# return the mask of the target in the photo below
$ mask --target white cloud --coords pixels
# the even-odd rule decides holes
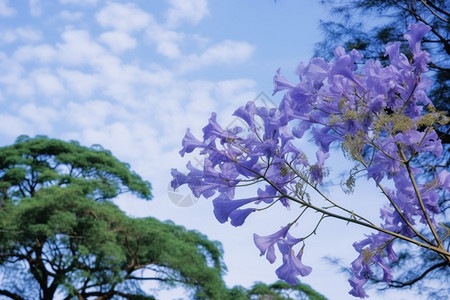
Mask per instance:
[[[42,5],[40,0],[29,0],[30,7],[30,11],[31,15],[36,16],[40,16],[42,13]]]
[[[44,96],[48,97],[55,96],[63,94],[65,90],[64,86],[59,77],[58,77],[50,71],[46,69],[37,69],[30,74],[30,77],[33,81],[38,91],[40,91]]]
[[[147,30],[147,35],[150,40],[156,44],[156,48],[157,52],[167,57],[172,58],[177,58],[181,56],[181,52],[179,47],[179,43],[184,39],[184,34],[182,33],[166,29],[156,24],[155,23],[152,27]]]
[[[171,6],[168,10],[166,14],[167,18],[167,25],[170,27],[176,27],[180,25],[184,21],[189,23],[196,24],[200,22],[203,18],[209,14],[209,12],[206,0],[167,0]]]
[[[82,72],[77,70],[73,70],[59,69],[57,72],[58,76],[63,79],[65,85],[69,90],[69,91],[74,93],[75,96],[79,97],[86,98],[90,97],[99,86],[101,81],[98,74],[91,74]]]
[[[125,110],[123,106],[100,100],[92,100],[94,101],[78,102],[68,102],[65,112],[65,118],[69,124],[73,125],[76,128],[90,128],[100,130],[108,123],[108,118],[123,120],[131,120],[132,116]]]
[[[64,10],[57,14],[59,15],[57,16],[63,20],[68,21],[75,21],[80,19],[83,17],[83,13],[81,12],[75,12]]]
[[[198,55],[191,55],[189,56],[181,62],[180,69],[182,71],[188,71],[219,64],[236,64],[244,62],[249,59],[252,55],[254,51],[254,46],[246,42],[234,41],[229,40],[225,40],[225,41],[215,44],[206,49],[202,54]]]
[[[12,8],[8,6],[9,2],[9,0],[0,0],[0,16],[3,17],[10,17],[15,15],[16,11]]]
[[[87,5],[96,5],[99,0],[60,0],[60,3],[63,4],[70,4],[86,6]]]
[[[214,45],[205,51],[200,57],[200,61],[204,64],[208,65],[217,62],[228,64],[233,63],[239,63],[244,61],[248,59],[253,54],[254,48],[250,43],[244,42],[227,40]]]
[[[18,97],[32,97],[35,91],[32,82],[27,78],[25,76],[26,73],[24,67],[16,61],[10,59],[9,57],[2,53],[0,53],[0,82],[5,88],[5,95],[10,96],[13,98]]]
[[[11,29],[7,29],[0,31],[0,41],[4,43],[11,43],[17,41],[19,41],[29,43],[33,43],[39,41],[42,37],[42,33],[38,30],[34,29],[30,27],[19,27]]]
[[[17,40],[18,38],[16,34],[13,30],[4,30],[0,32],[0,40],[4,43],[11,43]]]
[[[29,46],[23,46],[19,48],[14,52],[13,57],[16,60],[20,62],[28,62],[51,63],[56,57],[56,50],[49,45],[43,44],[45,45]]]
[[[98,13],[96,15],[96,19],[99,24],[103,27],[113,28],[124,31],[131,31],[143,29],[147,27],[152,21],[152,16],[144,11],[138,8],[132,3],[123,4],[115,3],[110,3]]]
[[[57,45],[58,55],[59,60],[66,64],[77,66],[84,64],[88,64],[95,63],[95,60],[100,56],[105,55],[105,51],[103,47],[93,41],[90,36],[88,31],[80,30],[69,30],[71,29],[65,31],[62,35],[63,43]]]
[[[171,80],[173,75],[167,70],[158,66],[143,68],[137,64],[127,64],[122,62],[120,57],[113,55],[107,51],[99,44],[92,39],[87,31],[77,30],[67,30],[62,34],[63,42],[55,47],[57,51],[56,56],[58,61],[63,64],[64,68],[88,68],[88,70],[79,71],[88,74],[95,75],[95,80],[91,90],[95,87],[98,87],[102,94],[121,101],[132,101],[130,104],[136,101],[133,98],[135,94],[142,94],[150,87],[165,85]],[[86,82],[93,78],[89,76],[83,76],[79,72],[77,76],[73,72],[71,77],[75,77],[80,80]],[[66,78],[70,77],[68,73],[60,72]],[[88,89],[82,93],[89,95],[89,84]]]
[[[0,127],[0,135],[10,138],[15,138],[20,135],[26,132],[33,132],[33,127],[30,123],[25,120],[21,116],[6,114],[0,114],[0,124],[3,124]]]
[[[136,39],[135,39],[128,34],[124,32],[120,31],[111,31],[103,33],[102,33],[99,38],[101,42],[102,42],[108,46],[113,52],[118,53],[124,52],[126,50],[132,49],[136,47],[137,43]]]
[[[54,108],[47,107],[37,106],[33,103],[28,103],[20,107],[19,113],[22,119],[26,120],[28,124],[32,126],[34,132],[41,134],[48,134],[53,132],[54,126],[53,127],[54,122],[58,120],[60,115]]]
[[[155,142],[157,139],[157,131],[144,121],[133,121],[129,120],[125,121],[122,120],[108,124],[103,124],[102,128],[85,128],[79,136],[77,140],[81,140],[86,144],[92,144],[96,143],[102,145],[104,148],[112,150],[114,155],[124,162],[136,161],[134,162],[142,161],[151,166],[156,166],[152,169],[157,169],[160,158],[159,154],[162,153],[161,147]],[[139,174],[148,173],[154,173],[147,170],[139,169]]]

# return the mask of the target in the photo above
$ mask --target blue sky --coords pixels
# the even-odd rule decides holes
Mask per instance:
[[[76,140],[85,145],[100,144],[153,184],[154,201],[148,202],[135,199],[129,194],[116,201],[129,214],[136,217],[153,216],[162,220],[169,219],[190,229],[196,229],[223,243],[228,272],[225,278],[229,286],[240,284],[248,287],[255,281],[274,282],[276,265],[270,265],[259,253],[252,240],[253,231],[263,235],[272,233],[284,224],[286,211],[279,209],[251,219],[242,228],[234,228],[227,224],[219,224],[214,218],[210,201],[201,199],[188,207],[173,204],[177,195],[189,195],[183,189],[174,194],[168,188],[171,168],[183,169],[187,161],[177,155],[187,126],[198,135],[212,111],[218,112],[221,122],[229,124],[235,120],[230,116],[236,108],[252,100],[277,103],[279,98],[265,97],[272,92],[272,77],[280,66],[288,78],[293,78],[297,63],[311,59],[314,44],[322,38],[318,29],[319,19],[328,17],[326,10],[315,1],[227,0],[108,1],[104,0],[0,0],[0,146],[12,144],[18,135],[45,135],[66,140]],[[324,256],[338,256],[348,265],[355,257],[351,242],[363,238],[364,230],[329,220],[329,228],[318,231],[318,237],[305,247],[304,263],[313,266],[312,275],[301,279],[331,299],[353,299],[347,293],[350,288],[346,277],[323,260]],[[376,208],[377,200],[369,205],[357,203],[358,197],[366,197],[371,186],[364,186],[352,199],[363,209]],[[413,298],[407,294],[395,294],[398,298]],[[385,298],[372,293],[372,300]]]

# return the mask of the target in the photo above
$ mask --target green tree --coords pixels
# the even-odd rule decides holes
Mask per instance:
[[[437,110],[442,111],[448,116],[450,109],[450,38],[450,19],[449,2],[445,0],[428,1],[422,0],[407,0],[393,1],[371,0],[320,0],[331,10],[333,18],[328,20],[322,20],[320,26],[324,34],[323,40],[316,45],[315,51],[317,55],[330,57],[337,46],[342,45],[349,51],[355,48],[364,55],[364,59],[376,59],[382,61],[386,61],[384,45],[391,41],[404,41],[403,51],[408,52],[407,44],[403,37],[403,33],[407,31],[408,24],[420,22],[428,25],[432,28],[421,44],[429,52],[432,61],[429,65],[428,75],[432,80],[433,84],[428,96],[434,104]],[[403,267],[396,276],[397,279],[389,284],[382,283],[381,273],[371,278],[372,285],[382,290],[390,288],[413,288],[433,299],[447,296],[450,292],[449,282],[450,274],[450,267],[441,261],[438,255],[422,250],[413,251],[405,245],[396,264]],[[444,145],[444,155],[437,163],[433,157],[424,159],[420,162],[424,169],[428,168],[428,174],[433,175],[437,168],[449,168],[450,158],[449,146],[450,142],[449,125],[437,126],[436,130]],[[448,216],[450,209],[450,200],[447,192],[443,191],[439,200],[439,206],[444,213],[442,223],[449,227]],[[449,233],[442,232],[442,237]],[[450,245],[447,239],[447,250]]]
[[[75,142],[66,142],[41,136],[33,138],[21,135],[13,146],[0,147],[0,294],[11,299],[51,299],[55,297],[63,299],[155,299],[143,290],[142,284],[149,281],[158,282],[165,287],[183,287],[194,299],[227,299],[228,292],[221,277],[225,269],[222,259],[221,244],[210,241],[203,235],[168,222],[162,222],[152,218],[130,218],[110,201],[121,193],[130,192],[143,199],[151,199],[150,184],[130,170],[129,166],[119,161],[109,152],[97,145],[90,148],[84,147]]]
[[[233,287],[230,291],[230,299],[237,300],[303,300],[326,300],[326,298],[308,285],[299,282],[297,285],[291,285],[283,281],[278,281],[272,284],[267,284],[259,282],[255,283],[250,289],[246,289],[240,286]]]

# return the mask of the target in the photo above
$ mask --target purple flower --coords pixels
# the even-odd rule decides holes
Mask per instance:
[[[311,182],[315,184],[320,184],[323,182],[324,174],[325,176],[324,169],[324,163],[326,159],[330,156],[330,152],[324,152],[321,150],[316,151],[317,163],[311,166],[310,169],[310,174]]]
[[[312,58],[308,65],[304,68],[302,69],[298,69],[298,74],[305,78],[305,80],[308,80],[316,82],[321,82],[327,78],[330,68],[330,63],[326,62],[323,58],[319,57],[315,57],[317,58]]]
[[[190,131],[190,129],[187,129],[185,136],[182,141],[182,145],[183,147],[181,151],[179,152],[182,157],[186,153],[190,153],[197,148],[205,148],[206,144],[202,142],[195,138],[195,137]]]
[[[367,168],[367,174],[368,178],[372,178],[378,183],[387,175],[390,179],[400,171],[400,159],[398,153],[398,149],[394,139],[390,137],[385,140],[380,142],[378,146],[383,152],[377,150],[374,156],[372,164]]]
[[[260,188],[258,188],[257,192],[258,198],[262,201],[266,203],[272,203],[274,198],[275,198],[278,193],[278,192],[272,185],[268,184],[265,186],[265,190],[263,190]]]
[[[380,266],[383,271],[383,281],[388,283],[392,281],[393,277],[391,268],[389,267],[385,261],[380,255],[376,255],[375,257],[375,261],[378,266]]]
[[[401,43],[399,42],[395,42],[393,43],[388,43],[385,48],[386,49],[385,56],[389,56],[390,61],[392,66],[396,67],[398,69],[410,70],[411,68],[410,64],[406,56],[402,53],[400,53],[400,47]]]
[[[293,136],[294,136],[299,139],[303,137],[304,133],[314,124],[311,122],[306,121],[302,121],[298,123],[298,125],[293,128],[292,132]]]
[[[365,292],[363,288],[363,287],[368,280],[369,279],[359,276],[355,276],[354,274],[348,281],[350,284],[352,288],[352,290],[348,293],[351,294],[353,296],[361,298],[365,298],[369,297]]]
[[[267,253],[266,257],[271,264],[275,261],[274,250],[274,244],[278,242],[278,240],[279,240],[285,237],[287,233],[290,228],[290,224],[289,224],[282,228],[278,231],[270,235],[266,236],[260,236],[256,234],[253,235],[254,241],[255,244],[260,251],[261,251],[260,256],[261,256]]]
[[[253,101],[249,101],[244,108],[243,106],[242,106],[235,111],[233,115],[238,117],[244,120],[248,125],[251,129],[255,128],[254,114],[256,113],[256,107],[254,102]]]
[[[256,209],[254,208],[247,208],[245,209],[237,209],[231,212],[229,216],[229,217],[231,220],[231,224],[236,227],[239,226],[241,226],[245,221],[249,214],[256,211]],[[234,200],[232,201],[236,201],[238,200]]]
[[[422,23],[418,23],[414,24],[410,24],[408,28],[409,28],[409,30],[404,36],[405,39],[408,40],[410,48],[414,55],[420,51],[420,43],[422,39],[425,35],[427,33],[431,30],[431,27]]]
[[[441,189],[446,189],[449,193],[450,191],[450,173],[446,170],[445,169],[438,173],[438,174],[436,178],[438,183],[438,187]]]
[[[173,179],[171,182],[171,186],[174,190],[186,183],[187,183],[188,179],[188,176],[185,174],[180,172],[176,169],[171,169],[171,174],[173,178]]]
[[[253,198],[235,200],[231,200],[223,193],[213,200],[214,210],[214,214],[217,220],[221,223],[226,222],[230,216],[232,212],[242,206],[255,201],[259,199],[255,197]],[[241,217],[236,215],[233,217]]]
[[[338,140],[342,140],[343,139],[338,136],[337,136],[331,132],[330,133],[331,129],[328,127],[324,127],[320,128],[314,127],[312,129],[312,134],[317,145],[320,146],[320,150],[325,153],[329,152],[329,147],[331,143]]]
[[[252,156],[243,157],[236,160],[236,164],[235,166],[238,173],[246,177],[251,178],[256,177],[259,172],[261,168],[258,163],[259,159],[259,155],[250,155]]]
[[[203,128],[204,136],[204,140],[206,140],[209,138],[214,137],[225,138],[235,138],[235,136],[230,132],[225,130],[217,123],[216,119],[217,115],[213,112],[210,117],[208,125]]]
[[[332,66],[330,72],[331,77],[335,75],[340,75],[352,81],[360,86],[362,85],[358,78],[355,76],[354,71],[356,70],[356,66],[355,62],[361,59],[362,55],[357,52],[356,50],[352,50],[350,54],[346,54],[343,47],[339,47],[335,49],[334,53],[337,59]]]
[[[292,285],[297,285],[297,275],[305,276],[309,275],[312,271],[312,267],[306,266],[301,262],[301,258],[303,253],[303,247],[296,256],[294,252],[289,244],[285,243],[285,241],[279,241],[277,244],[283,258],[283,263],[276,271],[277,276],[281,279]]]
[[[292,84],[284,77],[280,74],[280,69],[277,69],[276,74],[273,79],[274,85],[273,95],[282,90],[286,89],[290,90],[294,88],[295,86]]]
[[[203,176],[203,172],[200,170],[193,167],[190,161],[189,161],[186,166],[190,171],[187,175],[182,173],[175,169],[172,169],[172,175],[174,179],[171,184],[172,188],[174,188],[175,189],[184,184],[188,184],[190,187],[194,185],[199,185],[201,184],[201,180]]]

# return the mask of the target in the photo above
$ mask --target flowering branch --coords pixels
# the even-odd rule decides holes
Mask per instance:
[[[182,142],[181,156],[197,149],[204,158],[203,169],[196,169],[188,162],[188,175],[172,169],[173,189],[187,183],[196,197],[213,198],[214,213],[218,221],[223,223],[229,220],[233,226],[241,226],[250,214],[271,208],[276,202],[288,208],[293,204],[299,204],[301,211],[294,220],[273,234],[266,236],[254,235],[254,243],[271,264],[276,261],[276,245],[282,257],[282,265],[275,271],[278,277],[291,284],[297,284],[297,276],[308,276],[312,269],[301,262],[306,240],[316,233],[324,218],[335,218],[376,231],[352,246],[360,254],[351,264],[352,276],[349,280],[352,296],[367,298],[363,286],[374,273],[373,268],[380,267],[385,282],[391,282],[393,277],[390,265],[398,259],[393,247],[397,239],[437,252],[450,267],[450,253],[444,247],[438,233],[438,227],[447,228],[438,222],[441,213],[438,203],[440,190],[450,190],[449,172],[436,166],[433,182],[423,182],[417,179],[425,172],[412,160],[433,154],[438,159],[442,154],[442,144],[433,128],[434,124],[447,122],[446,118],[435,111],[425,92],[432,83],[422,74],[427,71],[428,53],[420,49],[420,41],[431,28],[423,24],[413,24],[404,36],[408,41],[413,57],[410,61],[401,53],[399,42],[386,45],[386,51],[391,63],[384,68],[379,61],[368,61],[358,70],[356,63],[362,56],[354,50],[347,54],[341,46],[335,50],[335,61],[327,62],[321,58],[313,58],[307,66],[300,64],[297,70],[299,81],[296,85],[285,79],[278,70],[274,78],[274,93],[285,92],[279,107],[270,110],[250,102],[236,110],[234,114],[245,122],[246,128],[238,126],[224,130],[216,120],[216,114],[212,113],[207,126],[203,127],[203,141],[198,140],[188,130]],[[354,186],[356,173],[365,173],[386,196],[388,203],[380,209],[382,222],[378,225],[356,212],[333,201],[322,189],[328,170],[325,163],[331,155],[330,145],[340,145],[346,155],[356,164],[350,173],[349,187]],[[308,209],[322,214],[314,229],[301,239],[290,234],[292,225],[299,222]],[[314,163],[295,145],[306,133],[311,134],[318,149]],[[255,188],[255,195],[249,198],[235,199],[235,188]],[[319,206],[307,192],[308,187],[332,206]],[[418,231],[424,226],[431,231],[435,241],[431,241]],[[395,189],[383,187],[383,181],[391,181]],[[299,251],[293,251],[298,243],[303,243]]]

